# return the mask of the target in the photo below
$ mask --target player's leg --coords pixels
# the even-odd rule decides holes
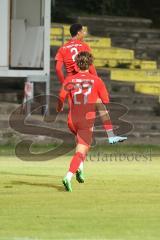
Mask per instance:
[[[89,146],[87,145],[81,144],[77,144],[76,151],[76,152],[80,152],[82,153],[84,157],[79,166],[76,172],[76,180],[80,183],[84,183],[85,179],[84,178],[84,161],[86,157],[89,150]]]
[[[65,186],[66,191],[72,192],[71,180],[73,176],[73,173],[72,172],[68,170],[67,174],[66,175],[63,179],[62,181],[64,186]],[[71,119],[68,119],[68,127],[72,133],[76,136],[77,134],[77,130],[73,123]]]
[[[67,191],[72,191],[71,182],[72,177],[76,174],[76,180],[81,183],[84,182],[83,171],[83,163],[86,157],[87,153],[89,149],[92,138],[92,128],[88,128],[84,129],[81,129],[77,130],[76,139],[77,137],[77,145],[75,153],[71,160],[70,166],[68,171],[66,175],[63,180],[63,183]],[[76,130],[75,126],[72,126],[72,123],[67,124],[72,132]]]
[[[63,183],[67,191],[73,192],[72,191],[71,180],[74,175],[75,174],[76,174],[76,178],[78,182],[84,182],[83,173],[83,171],[79,169],[80,166],[84,161],[86,157],[86,153],[88,152],[88,147],[82,144],[77,144],[76,151],[73,157],[72,157],[69,169],[66,175],[63,180]]]
[[[83,128],[82,128],[78,130],[77,140],[79,144],[77,146],[76,151],[81,152],[86,156],[92,142],[93,127],[91,123],[91,125],[86,122],[85,126],[88,128]],[[80,183],[84,183],[84,162],[85,158],[80,164],[80,165],[76,173],[76,180]],[[87,126],[88,124],[88,127]]]
[[[110,144],[112,144],[125,141],[126,139],[127,141],[127,137],[116,136],[114,133],[112,123],[108,112],[105,106],[102,102],[101,99],[97,99],[96,106],[97,109],[101,118],[103,125],[103,126],[106,131],[108,136],[108,140]]]

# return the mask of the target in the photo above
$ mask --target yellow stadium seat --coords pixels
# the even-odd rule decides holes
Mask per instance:
[[[155,84],[155,83],[150,84],[144,83],[145,84],[140,83],[136,83],[135,86],[135,91],[141,93],[147,94],[156,95],[160,96],[160,83],[158,84],[159,83]]]
[[[113,80],[122,81],[139,82],[160,82],[160,70],[141,70],[133,69],[135,70],[125,69],[121,69],[115,68],[117,69],[111,69],[111,79]]]

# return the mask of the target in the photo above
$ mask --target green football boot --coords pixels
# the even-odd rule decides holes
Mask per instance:
[[[79,169],[78,169],[76,173],[76,180],[80,183],[84,183],[84,178],[83,171]]]
[[[65,176],[64,179],[62,181],[63,184],[66,190],[66,191],[71,192],[72,192],[72,188],[71,183]]]

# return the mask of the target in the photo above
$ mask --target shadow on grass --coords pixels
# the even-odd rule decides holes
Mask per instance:
[[[16,185],[20,185],[35,186],[42,187],[53,188],[59,191],[63,192],[65,191],[63,186],[58,185],[54,184],[44,183],[37,183],[22,181],[12,181],[11,184]]]
[[[36,174],[26,174],[20,173],[6,172],[1,172],[0,170],[0,175],[10,175],[19,176],[23,176],[38,177],[53,177],[53,175],[42,175],[38,174],[40,175]],[[54,176],[54,178],[59,178],[59,176]]]

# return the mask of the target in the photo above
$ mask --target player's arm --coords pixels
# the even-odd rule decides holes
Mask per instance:
[[[58,99],[57,105],[56,109],[58,113],[59,112],[63,111],[63,106],[66,98],[68,94],[68,93],[65,89],[65,85],[64,83],[60,91]]]
[[[103,125],[106,130],[108,130],[108,121],[110,121],[110,117],[106,108],[105,104],[108,104],[109,102],[109,94],[103,81],[99,78],[98,77],[97,86],[97,91],[98,95],[99,99],[98,97],[96,104],[96,107],[100,115],[101,119],[103,123]],[[106,121],[107,123],[107,129],[106,129],[105,124],[106,126]],[[111,122],[109,125],[111,126]]]
[[[63,63],[62,61],[58,61],[57,59],[56,64],[56,73],[59,80],[61,84],[63,84],[65,77],[64,79],[63,69],[62,71]]]
[[[90,64],[89,71],[90,73],[96,76],[97,76],[97,72],[93,64],[91,66]]]
[[[99,78],[99,81],[97,83],[97,89],[99,98],[101,99],[104,104],[108,104],[110,102],[109,95],[108,91],[103,81]]]
[[[56,70],[56,73],[58,78],[61,84],[62,83],[63,84],[65,78],[63,72],[62,67],[63,69],[63,56],[61,52],[61,50],[60,48],[56,55],[55,59],[56,63],[56,68],[55,66]]]
[[[97,76],[97,72],[96,69],[93,64],[91,66],[90,64],[89,71],[90,73],[96,76]],[[85,49],[85,51],[92,53],[92,51],[90,47],[86,44]]]

